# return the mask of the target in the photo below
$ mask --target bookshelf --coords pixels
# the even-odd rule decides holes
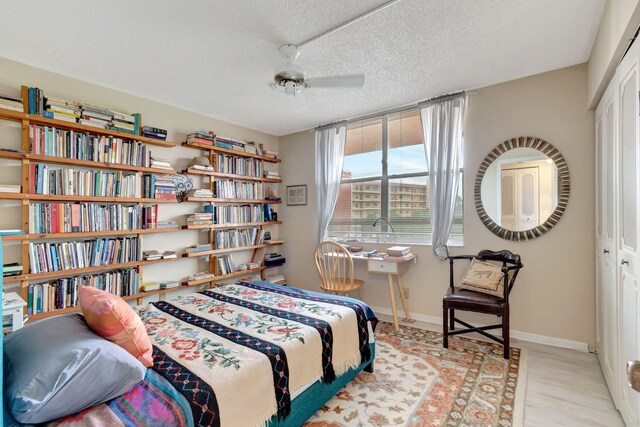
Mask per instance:
[[[256,228],[264,232],[265,227],[282,224],[282,221],[258,221],[254,222],[230,223],[206,225],[184,225],[182,229],[207,231],[212,250],[189,253],[183,253],[182,257],[191,258],[208,256],[209,260],[209,272],[215,276],[210,278],[182,282],[184,286],[192,286],[209,283],[210,288],[214,286],[216,282],[237,277],[259,273],[261,278],[265,279],[264,272],[266,268],[263,264],[264,253],[267,248],[284,244],[284,241],[264,242],[257,244],[219,249],[214,249],[216,241],[216,230],[228,230],[248,228]],[[247,152],[219,147],[214,144],[209,144],[192,141],[184,141],[181,146],[204,152],[209,159],[209,163],[213,166],[213,171],[195,169],[190,167],[182,171],[182,173],[200,176],[208,180],[210,192],[214,193],[216,180],[280,184],[282,180],[278,178],[270,178],[254,175],[262,175],[264,163],[278,164],[282,159]],[[217,263],[218,255],[252,251],[250,262],[258,264],[258,268],[240,270],[226,274],[222,274]],[[253,175],[221,172],[223,168],[218,164],[219,154],[234,158],[256,159],[260,164],[258,172]],[[251,199],[208,197],[186,197],[184,202],[218,205],[274,205],[282,203],[281,200]]]
[[[141,228],[124,230],[92,231],[45,233],[30,233],[32,219],[29,210],[32,201],[57,202],[91,202],[111,204],[127,203],[135,205],[176,203],[176,200],[159,198],[81,196],[46,194],[30,194],[30,166],[35,163],[59,165],[63,167],[119,171],[136,174],[142,178],[142,174],[174,174],[175,170],[140,166],[122,163],[114,163],[32,153],[31,132],[33,125],[46,126],[55,130],[70,131],[84,134],[85,138],[100,136],[116,138],[122,140],[127,147],[152,146],[171,148],[177,146],[174,142],[142,136],[116,130],[100,128],[46,117],[35,114],[27,114],[29,102],[28,88],[24,85],[21,89],[24,112],[0,108],[0,120],[20,123],[20,144],[21,152],[0,147],[0,158],[20,162],[20,182],[22,193],[0,193],[0,200],[13,200],[19,202],[20,216],[20,227],[24,233],[4,237],[3,242],[15,242],[20,245],[19,252],[24,274],[3,278],[4,283],[18,284],[22,299],[28,300],[29,285],[48,279],[113,272],[123,269],[134,269],[139,276],[139,282],[143,283],[143,266],[175,261],[181,258],[163,259],[148,261],[142,260],[142,250],[143,236],[153,233],[167,233],[176,232],[180,228]],[[31,266],[29,245],[35,241],[49,241],[54,238],[58,241],[71,242],[81,238],[111,238],[120,236],[134,236],[138,239],[140,250],[140,260],[79,268],[31,273]],[[80,309],[75,306],[30,315],[29,319],[36,320],[54,315],[70,313]],[[124,300],[136,300],[141,305],[143,297],[166,293],[180,288],[170,288],[124,296]],[[135,163],[137,158],[133,154],[126,162]]]

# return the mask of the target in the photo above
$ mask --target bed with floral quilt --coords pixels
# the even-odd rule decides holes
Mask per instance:
[[[283,426],[299,426],[363,369],[372,369],[375,350],[373,335],[377,320],[371,309],[359,300],[280,286],[261,281],[251,281],[224,285],[200,292],[138,306],[136,310],[145,324],[153,346],[154,367],[148,370],[144,381],[122,396],[50,424],[64,426],[84,425],[101,426],[220,426],[224,427]]]

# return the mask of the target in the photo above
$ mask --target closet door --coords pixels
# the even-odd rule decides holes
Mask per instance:
[[[597,247],[599,260],[596,277],[599,301],[599,315],[598,324],[601,336],[598,351],[598,357],[606,380],[613,398],[617,403],[618,385],[618,312],[617,263],[616,257],[617,249],[617,199],[616,195],[617,181],[616,153],[617,129],[617,93],[614,87],[607,91],[600,105],[600,124],[598,133],[601,137],[598,164],[601,170],[598,192],[600,204],[600,213],[597,232],[600,237]]]
[[[620,147],[619,166],[619,191],[618,214],[619,228],[618,251],[618,277],[620,290],[619,323],[620,332],[619,351],[619,379],[621,386],[620,410],[627,425],[638,425],[640,421],[640,394],[627,386],[625,365],[627,361],[640,359],[639,338],[638,339],[640,314],[639,307],[640,252],[638,242],[638,188],[638,152],[638,72],[637,49],[633,49],[619,68],[621,79],[618,89],[619,95],[619,141]]]

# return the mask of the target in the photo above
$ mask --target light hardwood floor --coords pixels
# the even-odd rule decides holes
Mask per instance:
[[[625,427],[621,417],[614,406],[603,377],[597,358],[595,354],[559,348],[512,339],[512,347],[524,348],[527,352],[527,379],[525,403],[525,427],[548,427],[563,426],[588,427],[592,426]],[[442,326],[423,322],[417,322],[409,325],[430,330],[440,331]],[[392,321],[391,316],[379,315],[380,320]],[[485,339],[477,334],[471,334],[472,338]]]

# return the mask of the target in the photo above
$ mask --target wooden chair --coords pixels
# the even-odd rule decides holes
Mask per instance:
[[[523,266],[520,256],[505,250],[498,252],[483,250],[476,255],[452,256],[448,257],[450,264],[450,285],[447,293],[443,299],[443,347],[448,349],[448,336],[475,332],[503,344],[504,358],[509,360],[509,295],[513,287],[519,271]],[[504,295],[500,297],[470,290],[457,288],[454,284],[454,261],[460,259],[472,260],[474,258],[484,261],[492,261],[501,263],[504,276]],[[476,327],[455,317],[455,310],[470,311],[495,315],[502,318],[502,322],[495,325]],[[488,330],[502,328],[502,339],[486,332]],[[456,322],[466,327],[468,329],[454,330]]]
[[[350,252],[342,245],[333,241],[323,241],[317,247],[315,253],[315,261],[317,269],[321,279],[321,289],[325,292],[333,294],[348,294],[357,290],[358,298],[361,299],[360,289],[365,282],[354,278],[354,269],[353,260]]]

